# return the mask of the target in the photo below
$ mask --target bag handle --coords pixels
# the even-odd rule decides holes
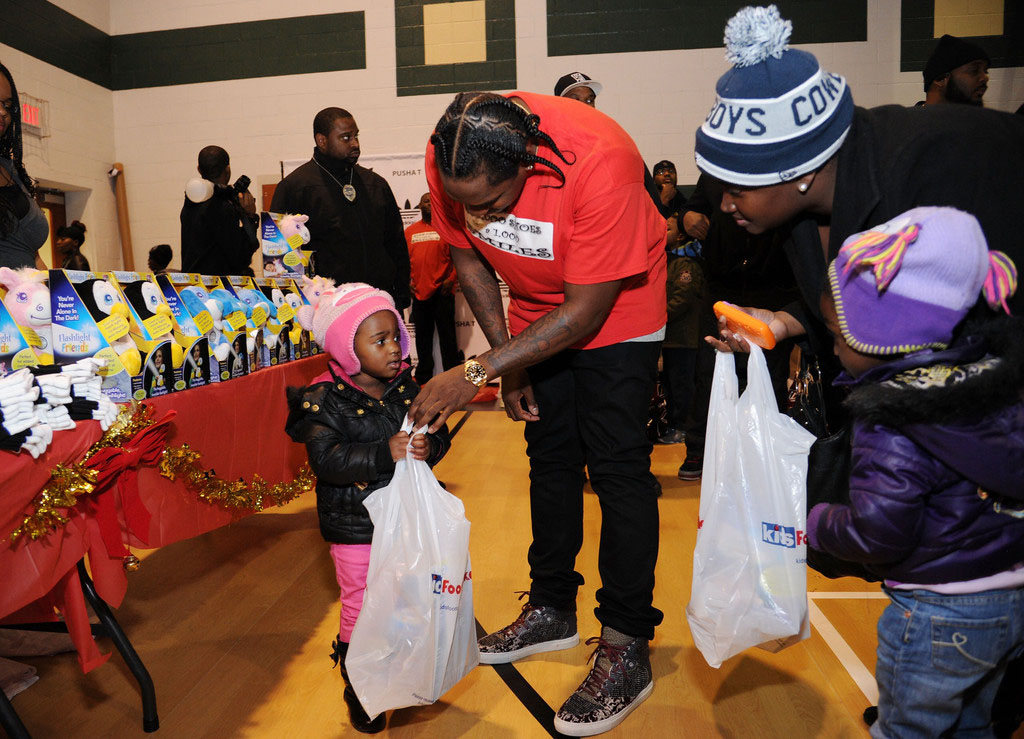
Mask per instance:
[[[424,424],[414,431],[414,426],[412,420],[407,413],[404,419],[400,430],[410,434],[410,445],[411,443],[411,437],[416,433],[426,433],[429,426],[429,424]]]

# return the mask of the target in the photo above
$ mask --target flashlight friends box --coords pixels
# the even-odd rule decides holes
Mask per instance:
[[[155,275],[128,271],[113,271],[108,274],[111,281],[117,285],[129,309],[130,334],[144,355],[143,372],[145,380],[144,388],[148,398],[185,388],[181,370],[184,362],[184,350],[174,337],[175,325],[173,313],[155,279]]]
[[[278,279],[265,277],[253,279],[255,287],[270,306],[270,315],[265,326],[264,341],[264,366],[272,366],[296,359],[295,345],[298,338],[294,329],[297,324],[294,319],[295,309],[289,299],[301,306],[301,297],[297,294],[286,294],[278,283]]]
[[[186,273],[169,273],[156,276],[156,282],[172,312],[175,324],[174,338],[184,351],[184,358],[181,372],[185,389],[199,387],[219,380],[219,373],[211,365],[211,344],[215,330],[213,319],[206,305],[206,297],[199,275]],[[221,352],[226,358],[227,350],[226,344]]]
[[[209,304],[220,316],[214,315],[214,323],[228,348],[225,360],[217,362],[220,381],[228,380],[247,375],[252,371],[252,362],[256,344],[255,339],[249,335],[245,307],[230,288],[230,283],[217,276],[201,275],[201,282],[210,300]],[[213,352],[222,351],[214,346]]]
[[[251,340],[248,344],[249,360],[249,373],[254,372],[266,365],[270,355],[265,351],[267,345],[275,346],[277,337],[268,329],[268,321],[272,313],[276,313],[274,307],[256,286],[252,277],[244,276],[230,276],[220,280],[225,288],[233,293],[241,305],[246,317],[246,328],[248,336]]]
[[[260,215],[259,234],[264,267],[264,277],[300,277],[306,274],[309,261],[309,253],[301,248],[310,241],[310,234],[305,224],[308,219],[307,215],[281,214],[264,211]]]
[[[0,377],[24,367],[34,367],[42,363],[42,342],[38,332],[30,327],[20,327],[1,300],[0,302]],[[52,339],[49,344],[52,348]]]
[[[94,356],[107,361],[98,373],[102,378],[102,390],[107,397],[116,402],[122,402],[165,394],[173,390],[176,380],[171,360],[173,353],[167,341],[142,342],[131,333],[131,310],[115,282],[93,272],[64,270],[50,270],[50,288],[54,358],[57,364],[66,364]]]

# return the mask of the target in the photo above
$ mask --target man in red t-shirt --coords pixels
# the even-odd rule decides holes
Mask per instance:
[[[588,736],[614,728],[653,691],[648,644],[664,614],[653,606],[654,569],[658,550],[658,485],[650,470],[651,445],[646,436],[646,423],[666,321],[665,223],[645,189],[643,161],[634,142],[611,118],[573,100],[515,91],[506,97],[490,93],[460,93],[439,123],[427,149],[425,167],[432,200],[432,224],[450,245],[461,288],[492,348],[427,382],[409,409],[415,424],[435,427],[474,396],[476,387],[500,375],[506,412],[512,419],[525,421],[533,540],[528,552],[531,582],[528,603],[514,622],[479,639],[481,663],[507,663],[540,652],[570,648],[579,642],[576,613],[577,590],[584,580],[574,567],[583,539],[584,465],[602,510],[598,566],[601,577],[595,614],[602,628],[593,672],[555,714],[554,729],[573,736]],[[497,273],[510,288],[507,331]]]
[[[454,297],[455,271],[448,245],[431,225],[430,192],[421,197],[418,205],[422,218],[405,229],[405,237],[409,253],[412,294],[411,321],[415,327],[415,339],[418,358],[415,374],[416,381],[422,385],[434,375],[433,340],[436,326],[443,370],[450,369],[459,363],[455,326],[455,306]]]

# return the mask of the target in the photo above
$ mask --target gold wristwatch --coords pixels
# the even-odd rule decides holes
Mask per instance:
[[[464,376],[467,381],[478,387],[483,387],[488,381],[487,373],[483,365],[474,359],[470,359],[464,363]]]

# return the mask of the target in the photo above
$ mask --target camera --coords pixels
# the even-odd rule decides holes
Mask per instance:
[[[240,175],[233,185],[215,185],[215,193],[220,196],[232,200],[237,200],[238,195],[247,192],[252,180],[248,176]]]
[[[215,195],[236,203],[239,195],[247,192],[251,182],[249,177],[241,175],[233,185],[219,185],[202,178],[193,178],[186,183],[185,192],[191,202],[200,203],[208,200]]]
[[[236,195],[245,192],[247,192],[251,183],[251,179],[245,175],[240,175],[232,186],[231,186],[235,192]]]

